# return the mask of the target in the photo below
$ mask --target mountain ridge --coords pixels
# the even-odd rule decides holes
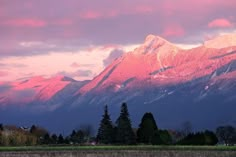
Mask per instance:
[[[232,59],[228,57],[234,55],[235,47],[229,47],[217,50],[209,48],[202,46],[194,48],[189,50],[185,50],[178,48],[174,46],[170,43],[165,40],[163,42],[168,44],[168,49],[161,49],[163,41],[161,37],[161,42],[159,42],[160,37],[149,35],[146,39],[143,45],[141,45],[132,52],[128,53],[114,61],[109,67],[102,72],[107,71],[107,74],[112,73],[119,73],[111,78],[110,82],[118,81],[123,79],[123,82],[132,78],[147,79],[157,79],[162,80],[166,79],[177,78],[181,81],[181,77],[186,77],[192,76],[187,80],[191,79],[194,77],[200,77],[204,75],[212,73],[218,66],[222,66],[226,64]],[[91,85],[100,80],[104,80],[102,82],[108,79],[97,78],[98,76],[88,84],[92,84],[90,85],[87,85],[79,90],[85,90],[86,86],[94,86],[93,90],[96,85]],[[225,57],[225,61],[217,60],[221,57]],[[145,48],[150,46],[151,42],[152,49],[150,50]],[[201,74],[198,70],[203,70],[203,66],[205,71]],[[121,74],[124,73],[123,68],[125,71],[129,71],[129,74]],[[149,65],[142,64],[147,60]],[[200,59],[203,63],[198,63]],[[174,71],[174,66],[178,70]],[[184,67],[192,67],[193,67],[187,69]],[[148,76],[145,78],[141,76]],[[121,68],[117,67],[118,64]],[[143,53],[144,50],[147,53]],[[91,90],[89,87],[87,90]],[[121,70],[116,70],[119,68]],[[193,77],[192,75],[197,75]],[[136,69],[138,69],[138,73]],[[152,42],[157,41],[158,42]]]
[[[48,78],[44,79],[40,77],[13,85],[10,84],[10,89],[33,89],[33,95],[39,96],[38,99],[30,101],[29,105],[25,105],[24,110],[21,114],[32,110],[41,111],[43,116],[51,119],[45,123],[42,117],[35,118],[40,123],[49,126],[53,129],[53,122],[61,123],[73,129],[77,123],[96,123],[103,105],[108,104],[112,114],[116,115],[115,109],[123,102],[127,102],[136,126],[143,112],[152,112],[160,121],[160,126],[168,128],[178,127],[183,121],[190,121],[197,129],[204,128],[213,128],[222,124],[231,124],[236,122],[236,117],[233,111],[236,109],[234,103],[236,99],[234,92],[236,89],[236,45],[229,44],[225,44],[225,47],[215,48],[210,48],[205,45],[186,50],[180,48],[160,37],[152,35],[149,35],[139,47],[131,51],[116,59],[91,81],[80,82],[72,79],[61,76],[56,77],[53,79]],[[41,94],[47,96],[49,92],[50,97],[41,101]],[[7,120],[7,115],[2,115],[0,118]],[[4,102],[3,95],[0,100]],[[30,82],[36,82],[36,84],[30,84]],[[31,94],[26,98],[31,98]],[[75,117],[78,121],[74,121]],[[215,41],[218,42],[218,37]],[[71,124],[66,123],[71,122]]]

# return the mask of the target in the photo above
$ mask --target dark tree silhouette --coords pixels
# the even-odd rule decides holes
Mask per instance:
[[[79,135],[80,137],[83,133],[83,140],[86,140],[83,142],[89,142],[91,137],[92,137],[94,133],[94,129],[92,125],[88,124],[84,124],[80,126],[78,132],[77,132],[78,134],[80,130],[80,135]],[[80,139],[82,140],[81,137]],[[82,142],[81,140],[80,143]]]
[[[35,125],[32,125],[30,129],[30,133],[34,133],[37,129]]]
[[[207,130],[204,132],[205,138],[205,144],[208,145],[216,145],[218,143],[218,139],[215,133],[211,131]]]
[[[129,115],[129,114],[126,102],[121,105],[121,110],[120,115],[117,120],[116,122],[117,126],[116,131],[116,142],[120,144],[132,144],[136,143],[135,136],[135,135],[132,129],[131,122]]]
[[[51,143],[53,144],[57,144],[58,140],[58,138],[56,134],[53,134],[51,137]]]
[[[38,127],[34,125],[32,125],[30,129],[30,133],[36,137],[37,137],[37,143],[40,144],[44,142],[45,141],[42,141],[44,138],[48,133],[49,132],[45,129],[41,127]]]
[[[4,129],[3,124],[0,124],[0,131],[3,131]]]
[[[220,140],[226,144],[226,145],[230,145],[234,143],[235,142],[234,139],[236,136],[236,131],[234,127],[230,126],[221,126],[217,128],[216,131],[216,135],[218,136],[219,140]]]
[[[58,144],[64,144],[65,142],[64,137],[60,134],[58,137]]]
[[[144,116],[143,116],[137,132],[137,139],[139,143],[151,144],[156,131],[158,130],[155,120],[152,114],[153,113],[145,113]]]
[[[205,130],[207,131],[202,132],[192,133],[188,134],[185,138],[181,139],[177,144],[184,145],[213,145],[217,144],[218,140],[215,134],[211,131]]]
[[[71,142],[75,143],[73,144],[85,143],[87,140],[85,134],[82,130],[78,130],[78,131],[73,130],[69,138]]]
[[[47,133],[46,133],[43,138],[42,142],[40,143],[45,144],[51,144],[51,140],[52,141],[49,134]]]
[[[103,117],[100,123],[99,130],[98,128],[97,140],[99,143],[110,144],[114,141],[114,130],[112,124],[112,120],[111,122],[110,116],[108,112],[108,107],[107,104],[104,108],[104,113],[102,117]]]

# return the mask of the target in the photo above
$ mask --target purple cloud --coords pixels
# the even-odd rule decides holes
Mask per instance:
[[[13,68],[11,67],[16,68],[24,68],[28,66],[25,64],[15,64],[17,63],[10,64],[6,64],[0,63],[0,67],[9,68]],[[1,76],[1,71],[0,74]]]
[[[111,51],[109,55],[106,59],[103,60],[103,63],[105,67],[109,65],[111,63],[117,58],[123,55],[124,53],[124,51],[120,49],[116,49],[112,51]]]
[[[91,77],[93,74],[91,70],[76,70],[78,71],[71,72],[61,71],[56,74],[57,75],[61,75],[73,78],[76,77]]]
[[[94,67],[99,66],[98,63],[103,63],[105,67],[113,60],[124,53],[118,50],[124,46],[134,45],[142,43],[145,38],[148,34],[153,34],[160,35],[173,42],[188,44],[194,44],[202,42],[207,37],[216,35],[218,33],[232,32],[236,30],[236,16],[235,12],[236,8],[236,0],[200,0],[196,1],[182,0],[136,0],[136,2],[123,0],[118,1],[104,0],[95,1],[73,0],[0,0],[0,58],[5,60],[8,65],[1,65],[0,77],[6,78],[12,74],[21,72],[14,71],[10,71],[9,68],[16,69],[17,65],[10,65],[12,56],[24,57],[26,56],[35,57],[35,55],[47,55],[51,53],[76,53],[85,52],[90,53],[89,48],[93,47],[97,55],[105,56],[99,51],[96,52],[97,47],[104,47],[104,52],[107,51],[106,46],[113,45],[116,52],[111,52],[108,58],[100,57],[102,59],[94,63],[88,63],[88,65],[82,65],[78,63],[68,64],[68,68],[87,69],[82,71],[64,72],[66,74],[72,76],[84,75],[85,76],[92,75],[91,68],[94,74]],[[26,77],[26,75],[20,74],[20,77]],[[37,75],[37,70],[35,70],[35,75]],[[31,73],[31,71],[26,71],[26,73]],[[54,71],[60,71],[59,68]],[[96,73],[100,72],[98,68]],[[23,68],[25,66],[17,66]]]
[[[2,84],[0,84],[0,93],[3,93],[11,89],[12,87],[12,86],[6,83]]]
[[[40,27],[44,27],[46,26],[46,22],[42,20],[36,19],[11,19],[13,20],[9,20],[3,21],[5,22],[1,24],[8,26],[9,27],[23,27],[25,28],[30,27],[34,28],[35,26],[35,28]]]
[[[70,67],[75,68],[90,68],[95,66],[97,65],[91,64],[82,64],[75,62],[73,62],[70,66]]]
[[[46,53],[53,51],[69,50],[71,51],[90,45],[121,44],[134,44],[142,42],[146,35],[151,34],[161,35],[174,42],[183,42],[188,41],[189,43],[201,41],[206,32],[209,34],[214,33],[217,28],[224,29],[228,31],[236,28],[231,24],[236,22],[236,0],[200,0],[196,1],[182,0],[175,1],[171,0],[136,0],[134,4],[133,1],[115,1],[103,0],[97,1],[67,0],[20,0],[1,0],[0,5],[0,32],[1,36],[0,43],[1,43],[0,50],[1,56],[11,56],[32,55]],[[18,46],[22,42],[31,42],[33,41],[39,41],[46,44],[38,47],[30,48]],[[219,21],[219,19],[227,19],[228,21]],[[49,47],[45,45],[55,45],[55,47]],[[191,6],[195,6],[193,10]]]

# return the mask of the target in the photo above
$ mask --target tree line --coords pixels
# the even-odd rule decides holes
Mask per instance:
[[[184,125],[184,129],[180,131],[172,130],[166,130],[158,128],[155,120],[151,112],[148,112],[144,114],[139,125],[137,129],[133,129],[131,123],[128,110],[126,102],[121,105],[120,117],[119,115],[114,125],[112,122],[108,110],[107,104],[104,108],[104,113],[100,122],[98,133],[96,138],[98,144],[119,144],[123,145],[132,144],[141,144],[164,145],[216,145],[217,143],[222,144],[228,145],[232,145],[236,144],[236,128],[229,126],[221,126],[217,128],[215,132],[207,130],[198,132],[193,132],[191,129],[191,124],[187,122]]]
[[[65,137],[61,134],[58,135],[54,133],[50,134],[46,129],[39,126],[33,125],[29,128],[19,127],[11,125],[4,125],[0,124],[0,146],[23,146],[44,145],[57,145],[78,144],[88,144],[92,141],[95,141],[95,138],[91,137],[91,127],[90,125],[86,125],[82,126],[79,130],[73,130],[71,134]]]
[[[131,121],[129,115],[127,104],[123,103],[121,106],[120,116],[119,116],[114,125],[111,120],[108,111],[108,106],[106,105],[104,109],[104,113],[102,117],[98,131],[97,138],[97,142],[101,144],[119,144],[123,145],[132,144],[141,144],[164,145],[169,145],[173,144],[184,145],[214,145],[218,143],[218,139],[215,133],[207,130],[203,132],[199,132],[195,133],[190,132],[186,134],[184,133],[180,133],[175,131],[159,129],[153,116],[152,113],[148,112],[144,114],[139,125],[138,129],[132,129]]]
[[[236,129],[232,126],[221,126],[217,128],[215,132],[207,130],[198,132],[193,132],[191,129],[191,123],[184,123],[184,129],[179,131],[175,130],[168,130],[159,128],[152,113],[150,112],[144,113],[138,128],[133,128],[129,113],[127,103],[122,103],[119,116],[113,124],[112,120],[111,120],[107,105],[105,105],[103,114],[97,131],[97,135],[93,137],[92,130],[93,130],[91,125],[82,125],[79,129],[71,131],[71,134],[65,137],[61,134],[51,134],[44,128],[34,125],[29,128],[20,127],[5,125],[0,124],[0,146],[11,146],[34,145],[66,145],[70,144],[89,145],[93,144],[104,145],[128,145],[141,144],[164,145],[215,145],[218,143],[228,145],[234,145],[236,142]]]

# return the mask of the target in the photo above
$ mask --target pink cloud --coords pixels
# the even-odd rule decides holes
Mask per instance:
[[[154,11],[154,8],[152,6],[144,5],[136,5],[138,6],[127,7],[123,7],[123,6],[119,8],[115,7],[107,9],[105,9],[91,10],[80,13],[80,18],[85,19],[92,19],[107,18],[111,18],[116,17],[122,15],[130,15],[141,14],[145,14],[150,13]]]
[[[175,25],[170,25],[165,28],[162,34],[164,37],[176,37],[183,36],[185,33],[185,31],[181,26],[177,25],[173,24]]]
[[[228,1],[222,0],[200,0],[196,1],[182,0],[175,1],[171,0],[162,0],[164,1],[160,2],[160,11],[159,13],[164,15],[166,16],[170,16],[174,17],[177,15],[183,14],[184,16],[182,17],[189,17],[189,19],[194,19],[198,20],[207,19],[205,18],[214,15],[220,15],[220,12],[225,12],[225,8],[230,9],[234,9],[236,5],[236,1],[234,0],[226,0]],[[228,13],[233,12],[230,10],[228,10]],[[189,6],[194,6],[194,10],[192,7]]]
[[[73,20],[71,19],[62,19],[58,20],[57,19],[54,23],[53,21],[53,24],[63,26],[72,25],[73,24]]]
[[[3,77],[8,75],[8,72],[4,71],[0,71],[0,77]]]
[[[75,62],[73,62],[70,66],[70,67],[75,68],[81,67],[79,66],[81,65]]]
[[[37,19],[30,19],[25,18],[21,19],[15,19],[9,20],[3,23],[5,24],[5,25],[17,27],[44,27],[48,24],[45,21]]]
[[[112,49],[116,49],[121,48],[121,46],[117,44],[105,44],[104,46],[103,44],[102,50]]]
[[[115,17],[119,15],[119,14],[118,10],[111,10],[107,13],[107,17]]]
[[[147,6],[141,5],[139,7],[138,5],[135,9],[135,12],[138,13],[149,13],[154,11],[153,7],[149,6],[145,5]]]
[[[140,5],[126,7],[122,7],[115,11],[116,10],[110,11],[108,13],[109,16],[112,12],[115,12],[116,13],[115,16],[124,15],[142,15],[149,14],[155,12],[156,8],[153,7],[153,6],[142,4],[138,4]]]
[[[232,24],[229,20],[222,18],[218,19],[216,19],[208,23],[208,27],[211,28],[216,28],[216,27],[220,28],[224,28],[233,27],[233,22]]]
[[[99,18],[103,16],[100,12],[94,11],[87,11],[82,13],[81,12],[80,17],[83,19],[95,19]]]
[[[90,68],[96,66],[95,64],[82,64],[75,62],[73,62],[70,66],[70,67],[75,68]]]

